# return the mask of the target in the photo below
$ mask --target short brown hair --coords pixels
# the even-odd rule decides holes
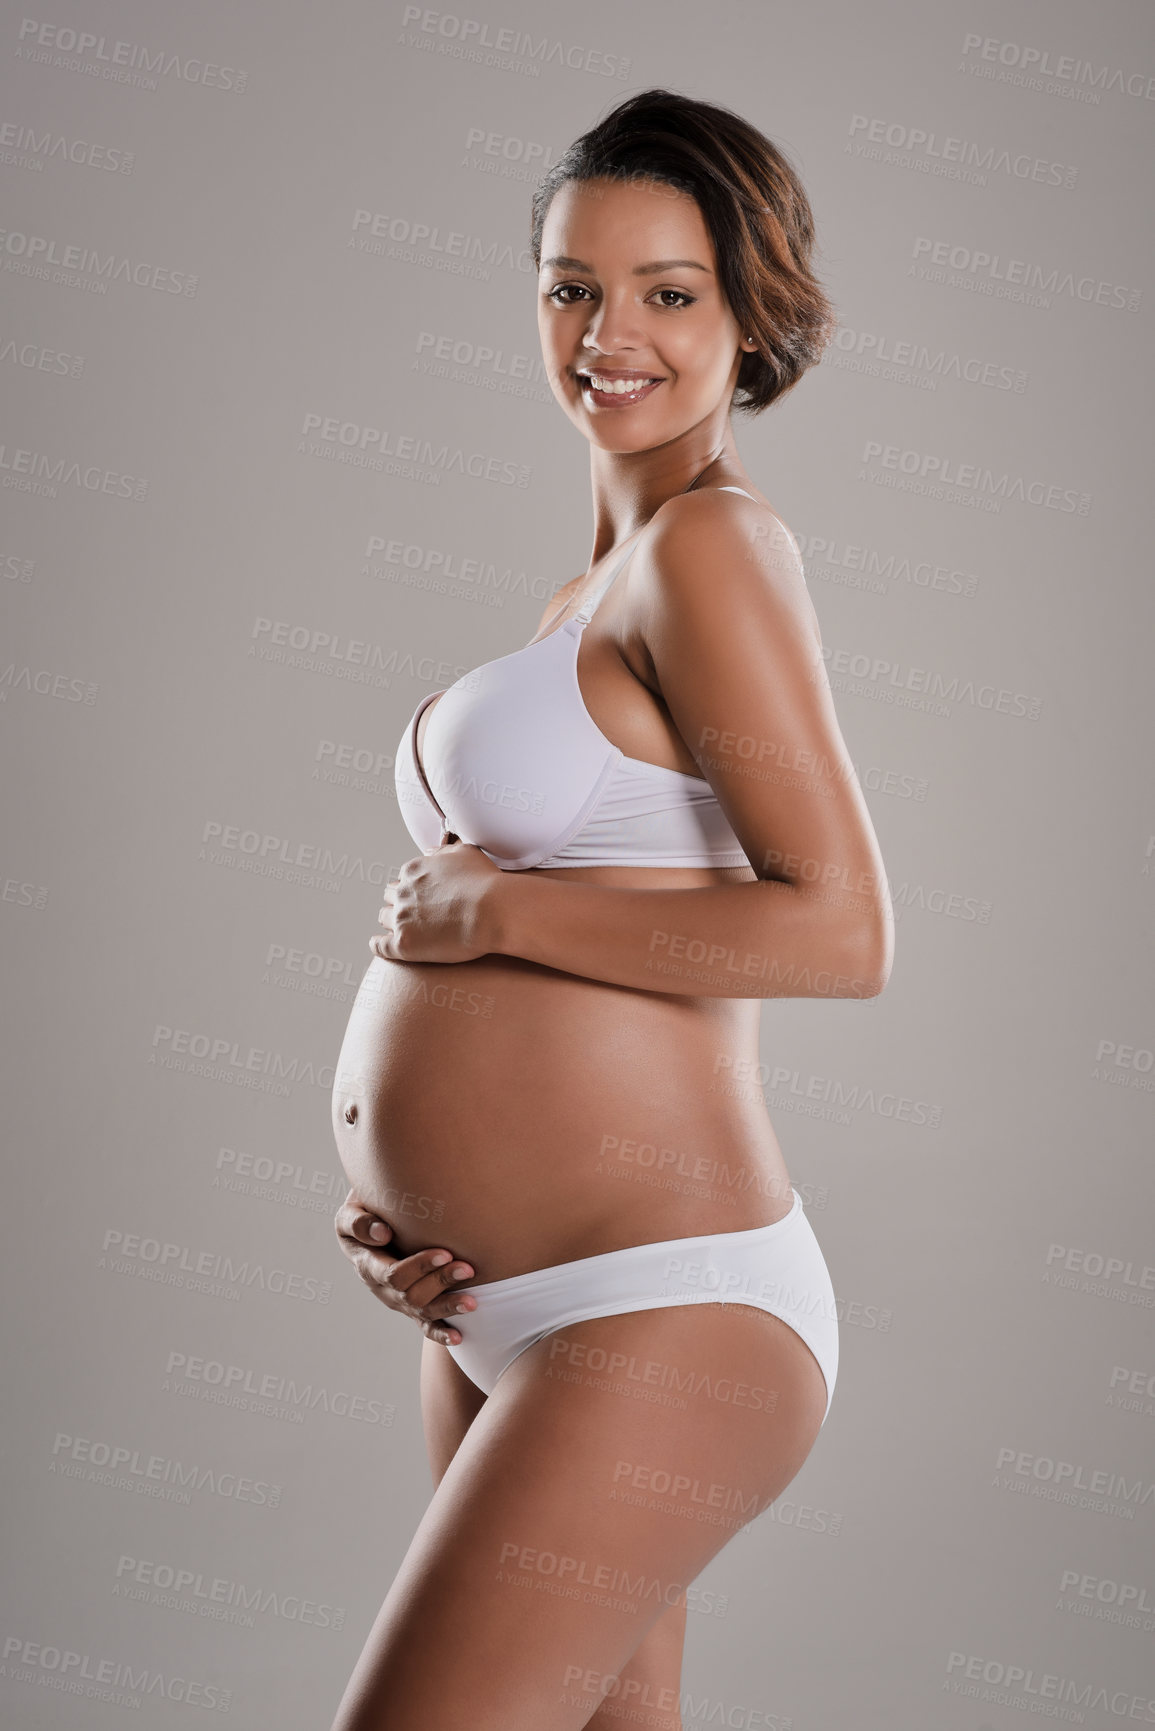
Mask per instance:
[[[695,198],[713,240],[724,296],[745,334],[754,335],[757,347],[742,358],[731,406],[753,416],[784,395],[821,357],[837,326],[836,311],[810,268],[816,230],[810,205],[797,173],[780,149],[747,120],[727,109],[655,86],[623,101],[589,131],[577,138],[537,185],[532,200],[531,244],[535,267],[540,270],[543,226],[553,195],[568,181],[637,179],[668,184]]]

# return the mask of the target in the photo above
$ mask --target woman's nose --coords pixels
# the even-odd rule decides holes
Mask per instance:
[[[617,349],[641,346],[640,333],[633,324],[635,310],[631,303],[618,304],[607,299],[592,312],[585,333],[585,340],[591,351],[608,364],[614,360]]]

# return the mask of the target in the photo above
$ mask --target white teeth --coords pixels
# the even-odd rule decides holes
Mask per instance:
[[[595,374],[584,375],[590,384],[603,393],[614,394],[629,394],[657,381],[649,377],[638,377],[631,379],[603,379]]]

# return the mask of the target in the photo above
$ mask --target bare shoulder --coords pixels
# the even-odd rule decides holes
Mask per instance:
[[[784,519],[764,501],[716,488],[676,496],[661,505],[651,522],[638,575],[639,602],[645,607],[700,609],[705,604],[722,602],[736,609],[783,610],[805,624],[811,635],[820,642],[819,626],[807,587],[798,543]]]

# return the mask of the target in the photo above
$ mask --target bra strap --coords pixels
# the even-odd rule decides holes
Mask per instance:
[[[635,545],[629,547],[595,592],[590,595],[582,606],[572,617],[582,624],[588,623],[600,602],[635,550],[636,538]],[[640,529],[637,534],[642,534]]]

